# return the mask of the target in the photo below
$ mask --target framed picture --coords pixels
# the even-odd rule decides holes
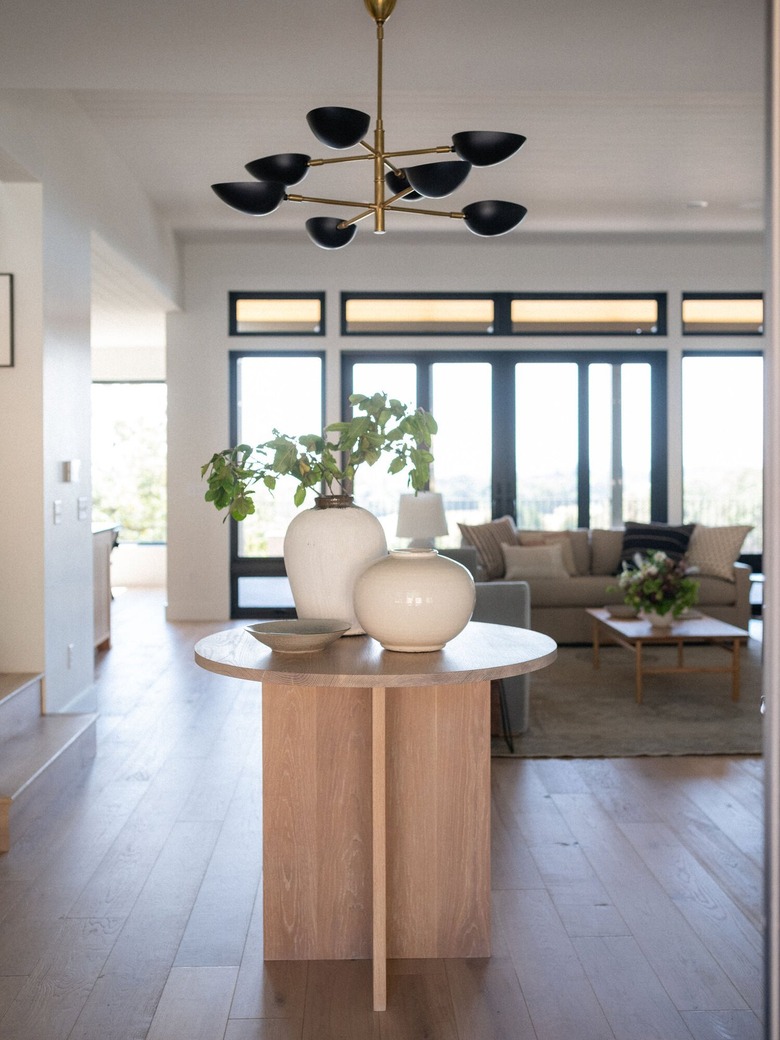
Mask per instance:
[[[0,367],[11,367],[14,363],[13,293],[13,274],[0,274]]]

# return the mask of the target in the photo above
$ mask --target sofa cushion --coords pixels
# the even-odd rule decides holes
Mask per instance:
[[[558,541],[548,545],[525,546],[519,545],[512,546],[502,545],[505,567],[504,577],[508,580],[522,580],[542,578],[570,578],[564,562],[562,541]]]
[[[740,525],[713,527],[697,524],[692,534],[686,558],[689,567],[697,569],[698,574],[718,577],[734,583],[734,564],[737,560],[745,539],[753,528],[749,525]]]
[[[560,579],[548,579],[544,578],[534,579],[530,582],[532,611],[537,608],[547,607],[560,608],[581,608],[594,607],[623,602],[623,592],[617,586],[617,581],[614,575],[594,575]]]
[[[678,526],[658,523],[642,523],[626,521],[621,554],[621,562],[631,563],[637,553],[642,554],[652,551],[662,551],[671,559],[680,560],[684,557],[695,525],[691,524]]]
[[[518,539],[521,546],[543,546],[557,544],[561,545],[563,565],[570,576],[580,573],[575,561],[573,549],[572,540],[568,531],[559,532],[545,531],[518,531]],[[581,573],[587,573],[587,568],[586,570]]]
[[[595,575],[615,575],[620,569],[620,565],[624,534],[623,529],[592,529],[591,534],[591,573]]]
[[[479,525],[458,524],[463,540],[476,548],[480,563],[483,569],[486,581],[501,577],[504,572],[504,561],[501,549],[502,544],[517,545],[517,531],[512,516],[507,516]]]

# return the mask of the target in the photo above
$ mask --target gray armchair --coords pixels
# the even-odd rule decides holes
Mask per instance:
[[[476,606],[471,620],[523,628],[530,628],[530,587],[526,581],[476,582]],[[528,728],[530,677],[526,675],[510,677],[500,681],[499,689],[504,735],[510,750],[514,750],[512,737],[523,733]],[[454,549],[440,550],[441,555],[451,558],[467,567],[476,579],[477,565],[476,549],[470,545]]]

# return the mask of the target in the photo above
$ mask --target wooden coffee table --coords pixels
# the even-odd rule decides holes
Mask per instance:
[[[649,622],[637,618],[627,619],[611,617],[607,608],[586,608],[593,621],[593,668],[600,667],[600,639],[604,637],[635,654],[635,684],[637,704],[641,704],[643,695],[643,676],[654,674],[716,673],[732,675],[732,701],[738,701],[740,694],[740,651],[749,636],[747,631],[703,614],[696,614],[674,622],[669,629],[654,628]],[[731,653],[730,661],[724,666],[686,666],[684,659],[684,646],[693,644],[710,644]],[[675,666],[646,667],[643,658],[643,650],[646,645],[673,645],[677,647],[677,662]]]

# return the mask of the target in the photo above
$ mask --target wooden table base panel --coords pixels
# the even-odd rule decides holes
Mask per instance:
[[[264,955],[267,960],[369,958],[375,953],[374,1001],[384,999],[383,930],[381,849],[384,838],[386,879],[386,957],[403,958],[488,956],[490,952],[490,890],[489,823],[490,814],[489,681],[470,684],[375,689],[263,685],[264,827]],[[386,729],[384,770],[373,745],[381,742],[382,700]],[[378,818],[385,804],[386,826]]]

